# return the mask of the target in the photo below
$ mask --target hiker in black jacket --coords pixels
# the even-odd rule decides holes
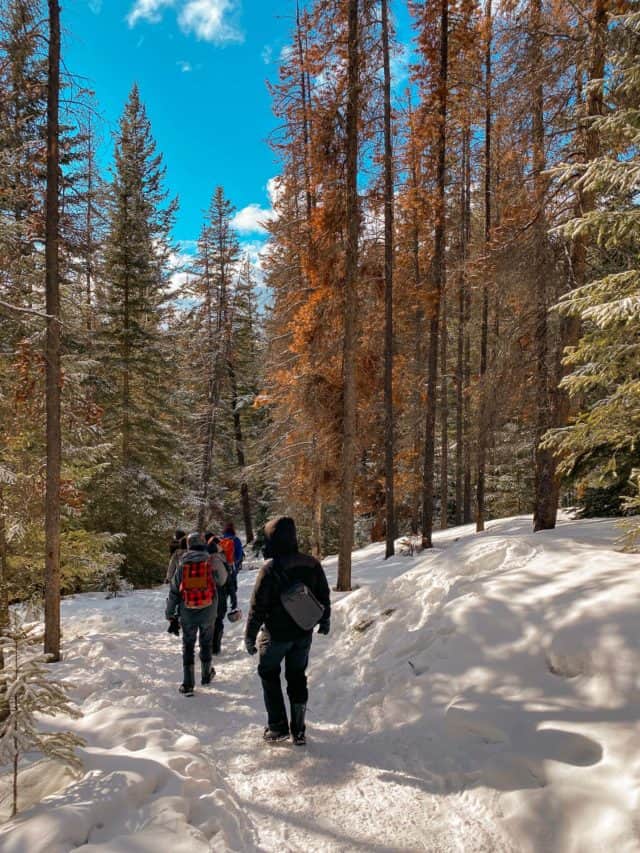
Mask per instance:
[[[284,588],[297,581],[303,582],[324,609],[318,624],[318,633],[328,634],[330,629],[330,594],[327,580],[319,560],[299,552],[294,521],[288,517],[281,517],[266,523],[264,555],[268,559],[258,574],[252,596],[245,633],[246,651],[251,655],[259,651],[258,673],[261,678],[268,721],[263,738],[270,742],[287,739],[290,733],[295,744],[305,744],[305,715],[308,696],[306,671],[313,631],[300,628],[284,608],[280,596]],[[280,679],[281,664],[285,660],[285,675],[291,708],[291,726],[290,730]]]

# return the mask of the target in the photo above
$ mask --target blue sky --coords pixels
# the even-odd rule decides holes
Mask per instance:
[[[167,166],[167,188],[181,200],[174,238],[185,251],[197,237],[213,190],[220,183],[239,212],[236,221],[242,240],[255,251],[265,237],[256,222],[270,208],[268,185],[279,169],[266,140],[276,124],[265,80],[276,78],[279,53],[289,42],[294,22],[295,0],[67,0],[63,5],[65,63],[69,71],[85,79],[87,86],[95,91],[99,109],[105,120],[105,161],[111,160],[111,137],[132,84],[137,81],[152,124],[153,133]],[[393,5],[400,7],[406,36],[405,0]]]
[[[238,221],[247,228],[260,217],[255,206],[268,210],[268,180],[277,174],[277,164],[266,140],[275,123],[265,80],[277,74],[277,57],[288,38],[293,22],[290,15],[294,3],[239,0],[67,0],[62,11],[65,27],[65,64],[70,71],[86,79],[86,85],[95,91],[100,112],[106,121],[105,159],[111,158],[111,135],[133,82],[137,81],[152,124],[153,132],[167,167],[167,187],[181,198],[175,235],[179,242],[197,239],[204,213],[215,186],[221,184],[241,215]],[[259,231],[244,230],[245,240],[259,237]]]

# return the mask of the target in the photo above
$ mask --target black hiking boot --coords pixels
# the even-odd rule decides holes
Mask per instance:
[[[273,729],[268,726],[264,728],[263,738],[266,743],[275,743],[289,739],[289,732],[288,728],[277,728]]]
[[[204,686],[209,685],[215,676],[215,668],[208,664],[203,664],[201,671],[201,684]]]
[[[296,745],[306,745],[305,728],[305,723],[306,705],[298,703],[291,703],[291,736],[292,742]]]
[[[183,667],[183,682],[178,689],[180,693],[187,697],[192,697],[194,694],[194,665],[192,665]]]

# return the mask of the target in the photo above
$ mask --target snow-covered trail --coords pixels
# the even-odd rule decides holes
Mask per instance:
[[[430,851],[442,853],[593,853],[607,849],[628,853],[640,849],[638,810],[640,803],[640,582],[637,557],[612,550],[618,532],[612,522],[569,522],[550,534],[530,534],[530,518],[495,521],[481,537],[462,527],[438,535],[432,553],[383,561],[381,546],[370,546],[354,554],[354,593],[335,596],[331,636],[315,636],[311,654],[307,748],[263,744],[264,711],[256,664],[243,650],[243,624],[227,625],[214,683],[187,700],[176,692],[181,675],[180,642],[166,633],[163,611],[166,587],[111,601],[87,595],[64,602],[65,660],[58,670],[73,684],[85,718],[71,725],[87,738],[84,777],[0,828],[0,849],[9,853],[60,853],[72,850],[142,853],[168,851]],[[245,613],[255,574],[240,573],[239,598]],[[49,792],[36,779],[37,765],[27,783],[40,795]],[[63,784],[50,767],[50,793]],[[325,563],[330,581],[335,582],[335,559]]]

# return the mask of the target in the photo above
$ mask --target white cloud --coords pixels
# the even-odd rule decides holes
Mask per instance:
[[[101,13],[102,7],[102,0],[89,0],[89,7],[92,13],[97,15]]]
[[[276,215],[273,209],[266,209],[255,203],[247,206],[237,212],[232,221],[232,225],[238,232],[246,234],[266,232],[265,223],[275,219]]]
[[[235,19],[239,11],[239,0],[135,0],[127,17],[127,21],[130,27],[134,27],[141,19],[151,23],[158,23],[162,18],[163,9],[170,7],[177,7],[178,22],[183,32],[195,35],[198,39],[218,44],[243,41],[244,36]],[[91,2],[101,2],[101,0],[91,0]]]
[[[237,12],[238,8],[237,0],[189,0],[183,6],[179,15],[179,23],[184,32],[195,34],[198,39],[219,44],[230,42],[241,42],[244,38],[242,31],[233,22],[228,19],[227,14]]]
[[[273,50],[271,46],[265,45],[261,53],[261,57],[265,65],[269,65],[272,61],[273,55]]]
[[[136,0],[127,17],[127,21],[130,27],[134,27],[139,20],[146,20],[152,23],[156,23],[160,21],[162,16],[161,13],[163,8],[169,6],[173,5],[174,0]]]
[[[180,68],[183,73],[188,73],[193,71],[193,67],[189,61],[184,60],[180,60],[176,63]]]

